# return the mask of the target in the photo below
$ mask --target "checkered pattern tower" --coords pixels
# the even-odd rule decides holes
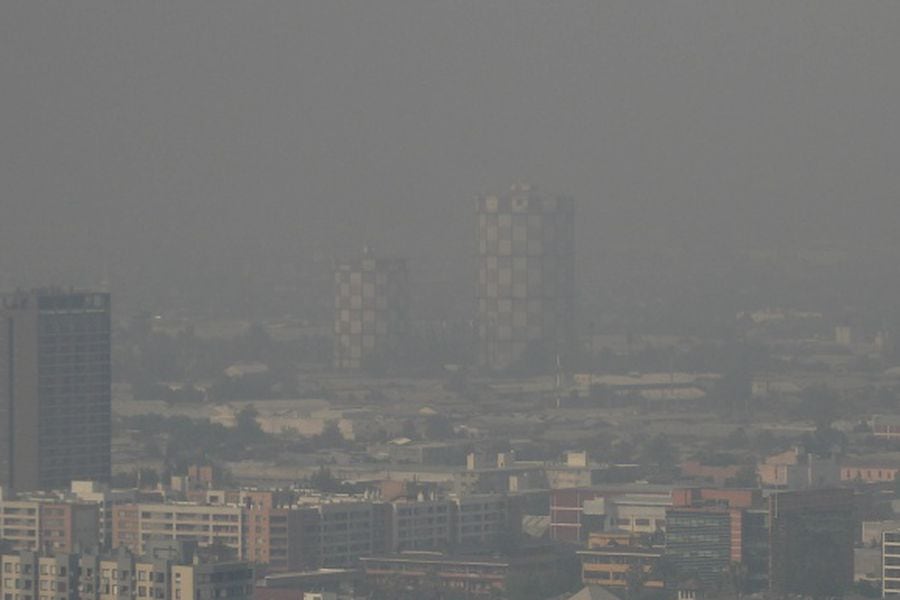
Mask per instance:
[[[340,263],[335,272],[335,320],[334,367],[339,370],[358,370],[364,368],[389,365],[398,358],[399,351],[409,326],[409,286],[406,260],[376,258],[367,248],[360,258]]]
[[[527,369],[551,369],[559,356],[565,356],[571,348],[573,336],[574,294],[574,202],[572,198],[542,194],[531,186],[515,186],[502,196],[482,196],[477,199],[478,239],[477,331],[479,364],[488,369],[498,371],[521,366]]]

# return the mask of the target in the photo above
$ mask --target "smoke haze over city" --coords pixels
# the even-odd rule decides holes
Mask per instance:
[[[577,246],[580,303],[591,306],[599,295],[649,285],[654,281],[727,271],[748,258],[795,257],[852,265],[846,270],[877,280],[900,253],[897,240],[900,121],[897,116],[900,9],[892,2],[851,3],[840,0],[729,2],[714,1],[422,2],[407,0],[368,2],[81,2],[56,5],[14,0],[0,6],[0,76],[4,82],[1,118],[0,282],[5,289],[50,281],[80,285],[108,283],[122,307],[249,310],[281,286],[293,290],[270,310],[303,310],[298,289],[330,272],[332,261],[371,245],[383,254],[410,256],[420,313],[465,316],[473,295],[474,197],[521,182],[573,196],[578,201]]]

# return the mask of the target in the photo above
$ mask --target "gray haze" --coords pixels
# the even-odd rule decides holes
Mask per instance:
[[[469,305],[472,287],[473,196],[523,181],[577,198],[579,283],[583,297],[603,288],[603,283],[727,262],[734,256],[824,248],[848,252],[868,265],[898,257],[900,122],[900,4],[892,0],[639,0],[248,1],[244,0],[61,2],[6,0],[0,5],[0,286],[53,282],[95,285],[107,279],[122,304],[134,305],[200,301],[205,294],[241,297],[248,303],[270,288],[315,279],[333,259],[369,243],[383,252],[411,257],[421,292],[443,302],[439,310]]]

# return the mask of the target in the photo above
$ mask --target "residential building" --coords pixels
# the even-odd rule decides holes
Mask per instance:
[[[484,548],[494,546],[502,536],[507,535],[513,538],[521,532],[521,510],[514,498],[504,495],[484,494],[452,498],[453,512],[452,526],[450,543],[454,546],[465,549],[472,548]]]
[[[872,435],[876,437],[887,439],[893,439],[900,438],[900,417],[893,415],[880,415],[872,417],[871,422]]]
[[[570,351],[573,343],[574,288],[574,202],[571,198],[542,194],[531,186],[517,185],[501,196],[482,196],[477,199],[478,278],[477,291],[477,317],[478,363],[489,370],[503,370],[518,366],[527,369],[548,370]]]
[[[335,272],[334,368],[341,370],[357,370],[363,368],[384,368],[397,359],[404,339],[409,330],[409,281],[406,260],[377,258],[366,248],[360,258],[340,263]]]
[[[114,509],[117,505],[136,502],[137,493],[135,489],[119,490],[110,489],[109,484],[92,481],[73,481],[70,490],[70,496],[82,502],[96,504],[99,512],[99,537],[101,545],[105,547],[112,547],[112,529]]]
[[[115,508],[112,523],[113,548],[124,547],[137,554],[145,553],[149,544],[168,541],[193,542],[208,546],[216,544],[232,549],[238,559],[245,559],[247,553],[242,537],[245,513],[241,506],[182,503],[136,503],[119,505]]]
[[[495,547],[500,540],[520,533],[522,515],[517,498],[504,495],[473,495],[462,497],[399,497],[390,503],[362,496],[328,495],[307,496],[263,490],[220,491],[208,490],[203,500],[196,502],[136,503],[116,505],[113,510],[112,525],[113,548],[124,547],[136,553],[144,553],[151,544],[163,542],[192,542],[204,547],[220,546],[230,549],[238,559],[266,566],[274,573],[323,568],[354,567],[360,556],[382,554],[397,551]]]
[[[643,484],[608,484],[582,488],[551,490],[550,495],[550,538],[556,541],[580,544],[586,542],[590,533],[616,529],[624,529],[634,532],[650,533],[664,529],[665,511],[671,504],[672,487]]]
[[[882,532],[882,597],[895,596],[900,596],[900,529]]]
[[[848,482],[877,483],[893,483],[900,472],[900,465],[896,461],[896,457],[892,460],[882,460],[864,457],[848,458],[843,460],[840,467],[841,481]]]
[[[101,543],[99,532],[99,510],[97,504],[65,501],[53,498],[39,499],[21,499],[0,497],[0,537],[9,549],[19,551],[36,551],[71,552],[77,547],[95,547]]]
[[[389,507],[384,503],[352,501],[320,503],[305,510],[309,517],[304,523],[304,542],[309,536],[313,541],[309,551],[304,553],[305,564],[315,567],[344,567],[356,565],[360,556],[384,552],[386,547],[389,518]]]
[[[662,589],[665,583],[658,568],[663,555],[663,548],[659,546],[652,546],[638,536],[628,533],[591,533],[588,542],[588,550],[577,551],[582,567],[582,582],[586,585],[598,585],[611,588],[627,589],[630,575],[638,569],[644,581],[644,587],[650,589]]]
[[[392,552],[402,552],[420,550],[448,549],[455,524],[453,503],[446,499],[420,501],[396,501],[391,503],[392,517],[391,521],[392,529],[389,543]]]
[[[3,554],[0,558],[2,573],[0,580],[0,592],[6,600],[119,600],[136,599],[159,600],[251,600],[253,590],[253,570],[248,563],[223,560],[214,556],[201,556],[188,546],[178,547],[173,546],[168,549],[157,548],[153,553],[138,557],[126,551],[120,551],[110,555],[100,555],[88,553],[41,553],[26,551]]]
[[[74,479],[108,481],[111,469],[110,295],[105,293],[64,291],[57,289],[41,289],[2,296],[0,300],[0,486],[18,491],[41,489],[66,489]]]
[[[852,584],[854,571],[853,545],[855,537],[855,525],[853,491],[848,489],[828,488],[824,489],[774,493],[769,498],[769,576],[770,590],[777,594],[838,595]]]

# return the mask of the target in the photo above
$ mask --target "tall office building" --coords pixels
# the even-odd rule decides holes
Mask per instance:
[[[388,366],[397,359],[409,327],[409,281],[406,260],[377,258],[367,248],[361,257],[340,263],[335,273],[334,368],[341,370],[353,370]]]
[[[503,370],[520,365],[527,369],[545,369],[555,364],[558,356],[564,355],[570,350],[573,340],[574,292],[574,202],[571,198],[545,195],[530,186],[514,186],[506,194],[499,196],[482,196],[477,199],[478,235],[477,335],[479,365],[494,370]]]
[[[665,555],[670,565],[677,571],[697,579],[707,585],[719,585],[732,564],[741,564],[745,570],[744,591],[757,591],[763,588],[768,574],[768,524],[760,490],[701,488],[681,488],[672,491],[672,507],[666,511],[665,532]]]
[[[72,480],[109,480],[111,467],[110,296],[105,293],[63,291],[56,288],[9,294],[0,300],[0,485],[19,491],[68,487]]]
[[[853,490],[834,488],[775,493],[769,497],[769,575],[770,591],[779,594],[796,594],[814,597],[840,597],[853,582],[855,525]]]

